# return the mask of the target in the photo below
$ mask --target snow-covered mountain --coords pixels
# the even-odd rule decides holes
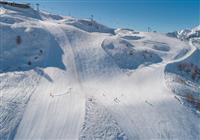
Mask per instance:
[[[175,37],[182,40],[188,40],[192,38],[199,38],[200,36],[200,25],[198,25],[198,26],[191,29],[184,29],[180,31],[170,32],[172,33],[167,33],[168,36]]]
[[[195,36],[195,40],[184,41],[159,33],[140,32],[129,29],[114,29],[103,25],[93,20],[75,18],[50,14],[46,12],[38,12],[32,9],[25,9],[2,5],[0,19],[0,87],[1,93],[0,114],[0,136],[2,140],[7,139],[68,139],[72,140],[79,139],[83,140],[100,139],[110,140],[145,139],[189,139],[196,140],[200,139],[200,116],[199,112],[200,92],[200,43],[198,42],[199,32],[199,25],[196,29],[184,33],[188,36]]]

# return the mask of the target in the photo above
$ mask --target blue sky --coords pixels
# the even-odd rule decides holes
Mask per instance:
[[[166,32],[171,31],[194,27],[200,24],[200,0],[11,0],[17,2],[26,2],[35,4],[36,3],[40,3],[40,7],[52,13],[55,13],[63,15],[71,15],[75,17],[82,18],[88,18],[92,14],[94,15],[94,19],[108,26],[115,27],[121,27],[130,28],[138,30],[146,31],[148,26],[155,30],[162,32]]]

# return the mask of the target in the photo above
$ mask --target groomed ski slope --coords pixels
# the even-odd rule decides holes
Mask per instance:
[[[187,42],[183,42],[158,33],[135,32],[127,29],[121,29],[115,30],[87,20],[78,20],[68,17],[52,19],[53,15],[42,13],[38,13],[41,17],[33,16],[31,12],[26,16],[26,12],[14,9],[6,11],[9,13],[3,15],[4,19],[12,19],[13,23],[8,23],[8,20],[0,20],[1,30],[4,34],[4,41],[1,45],[1,65],[8,66],[7,69],[1,68],[0,78],[1,82],[1,98],[0,135],[2,139],[67,139],[72,140],[79,139],[83,140],[98,139],[115,139],[119,140],[134,139],[184,139],[186,140],[191,139],[196,140],[200,139],[200,118],[198,114],[175,98],[175,94],[166,86],[165,75],[164,71],[167,64],[179,61],[193,54],[193,46]],[[32,31],[37,33],[38,29],[41,33],[48,34],[44,40],[43,36],[38,38],[31,34],[27,40],[24,37]],[[17,34],[22,36],[22,44],[18,45],[10,40],[15,40],[16,35],[8,31],[13,31]],[[44,54],[38,58],[41,60],[33,60],[41,48]],[[23,56],[18,49],[26,49],[27,56]],[[15,57],[17,58],[20,53],[21,60],[11,63]],[[25,64],[31,60],[32,66]],[[15,18],[11,15],[15,11]],[[19,19],[23,21],[19,23]],[[17,50],[14,46],[18,46]],[[13,51],[14,55],[10,55]]]
[[[85,97],[76,68],[74,60],[74,55],[70,44],[65,34],[61,29],[56,27],[56,25],[52,25],[47,23],[44,23],[48,29],[55,35],[59,42],[59,46],[63,49],[65,55],[63,57],[64,61],[64,65],[66,66],[67,71],[52,68],[48,68],[44,71],[52,78],[51,83],[45,79],[41,81],[40,85],[34,95],[32,95],[32,99],[29,103],[27,107],[26,111],[22,121],[25,125],[20,125],[18,129],[22,129],[17,134],[15,138],[18,139],[67,139],[76,139],[79,135],[80,126],[83,121],[85,105]],[[36,114],[32,114],[33,111]],[[51,28],[54,30],[50,30]],[[33,123],[26,123],[31,122]]]

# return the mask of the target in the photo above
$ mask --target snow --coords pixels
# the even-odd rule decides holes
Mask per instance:
[[[107,33],[114,34],[114,29],[110,28],[98,23],[95,21],[91,19],[82,19],[66,18],[68,19],[64,19],[62,22],[66,23],[70,25],[72,25],[82,30],[89,32],[96,32]]]
[[[94,84],[93,81],[88,84],[88,92],[94,89],[97,99],[101,101],[101,104],[104,104],[116,120],[129,139],[150,139],[148,138],[157,139],[198,139],[199,135],[199,117],[195,116],[192,112],[177,101],[174,96],[166,86],[164,78],[164,65],[159,64],[148,67],[140,68],[140,71],[133,72],[129,75],[120,77],[120,82],[117,77],[111,81],[104,82],[98,81]]]
[[[151,51],[143,50],[138,50],[134,49],[134,46],[127,42],[123,40],[117,39],[111,40],[105,39],[102,44],[102,48],[111,56],[120,68],[127,69],[134,69],[138,67],[138,66],[142,64],[149,65],[149,64],[161,62],[162,60],[159,56]]]
[[[179,95],[180,95],[185,98],[189,98],[187,97],[190,96],[192,97],[194,101],[198,103],[200,99],[200,90],[199,86],[200,82],[200,51],[198,48],[194,48],[194,49],[190,55],[184,59],[177,62],[175,62],[171,63],[166,66],[165,70],[166,76],[167,74],[168,81],[172,82],[174,84],[169,83],[169,87],[170,85],[174,91]],[[198,105],[197,106],[198,108]]]
[[[184,29],[182,30],[169,33],[167,33],[168,36],[175,37],[182,40],[187,40],[195,38],[199,38],[200,36],[200,25],[197,26],[191,29]]]
[[[25,107],[29,100],[31,95],[32,95],[39,84],[40,79],[35,72],[31,70],[30,72],[18,72],[2,74],[0,76],[1,82],[0,86],[1,92],[1,107],[0,109],[2,114],[0,119],[1,125],[0,136],[3,140],[7,138],[12,139],[14,137],[14,133],[10,133],[11,131],[15,132],[18,125],[23,115]],[[29,85],[30,86],[25,86],[25,85]]]
[[[32,9],[23,10],[18,8],[4,7],[7,11],[0,16],[0,31],[1,39],[0,47],[1,51],[0,56],[0,81],[1,97],[0,111],[2,112],[0,118],[0,137],[3,139],[110,139],[116,140],[137,139],[200,139],[200,122],[199,115],[196,108],[188,106],[186,102],[182,102],[181,96],[184,96],[176,91],[192,91],[193,95],[194,101],[199,100],[199,80],[192,80],[192,75],[178,69],[178,65],[184,63],[193,64],[191,68],[200,69],[199,58],[199,42],[196,36],[190,42],[172,38],[160,33],[154,33],[140,32],[129,29],[113,29],[100,24],[93,20],[83,19],[78,19],[51,14],[44,12],[39,13]],[[185,82],[176,82],[176,77]]]
[[[127,138],[127,137],[121,129],[116,121],[116,119],[115,121],[109,112],[108,112],[104,106],[98,103],[97,102],[93,97],[89,97],[87,101],[86,102],[86,108],[85,119],[80,135],[80,139],[86,140],[91,139],[113,139],[126,140]]]
[[[63,53],[61,49],[59,48],[57,43],[52,35],[44,29],[43,29],[42,25],[38,26],[34,26],[35,23],[19,23],[17,24],[12,24],[11,26],[7,24],[2,24],[1,29],[1,34],[4,34],[1,38],[1,45],[2,45],[1,49],[0,62],[2,67],[0,69],[1,71],[5,71],[27,70],[32,69],[32,68],[37,66],[46,67],[51,65],[52,66],[60,67],[60,68],[64,69],[65,67],[62,63],[61,57]],[[48,63],[47,57],[54,57],[54,59],[49,62]],[[42,40],[39,42],[31,42],[30,44],[30,40]],[[20,38],[21,42],[17,42],[18,38]]]

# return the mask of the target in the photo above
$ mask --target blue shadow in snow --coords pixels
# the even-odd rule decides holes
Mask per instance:
[[[0,56],[0,73],[12,72],[21,71],[26,71],[31,70],[37,67],[44,68],[51,67],[55,67],[63,70],[67,70],[63,62],[62,57],[64,53],[58,42],[53,35],[52,35],[48,32],[47,32],[42,29],[38,30],[37,28],[37,32],[31,32],[36,36],[41,33],[45,36],[47,36],[49,41],[46,46],[42,42],[40,47],[40,44],[32,46],[25,46],[26,40],[25,39],[28,33],[24,32],[20,35],[22,40],[22,46],[17,45],[17,44],[10,48],[6,50],[1,51]],[[38,40],[33,38],[34,39],[30,38],[30,41],[35,42],[37,42]],[[51,81],[50,78],[47,78],[49,76],[45,76],[45,77]],[[2,45],[0,47],[4,48],[6,47]],[[11,33],[15,31],[11,29]],[[38,41],[41,41],[44,38],[40,38],[41,40]],[[10,54],[8,55],[4,55],[8,53]],[[19,51],[16,50],[18,49]]]
[[[53,79],[46,73],[41,69],[37,68],[38,69],[34,69],[35,72],[42,77],[43,77],[50,82],[53,82]]]

